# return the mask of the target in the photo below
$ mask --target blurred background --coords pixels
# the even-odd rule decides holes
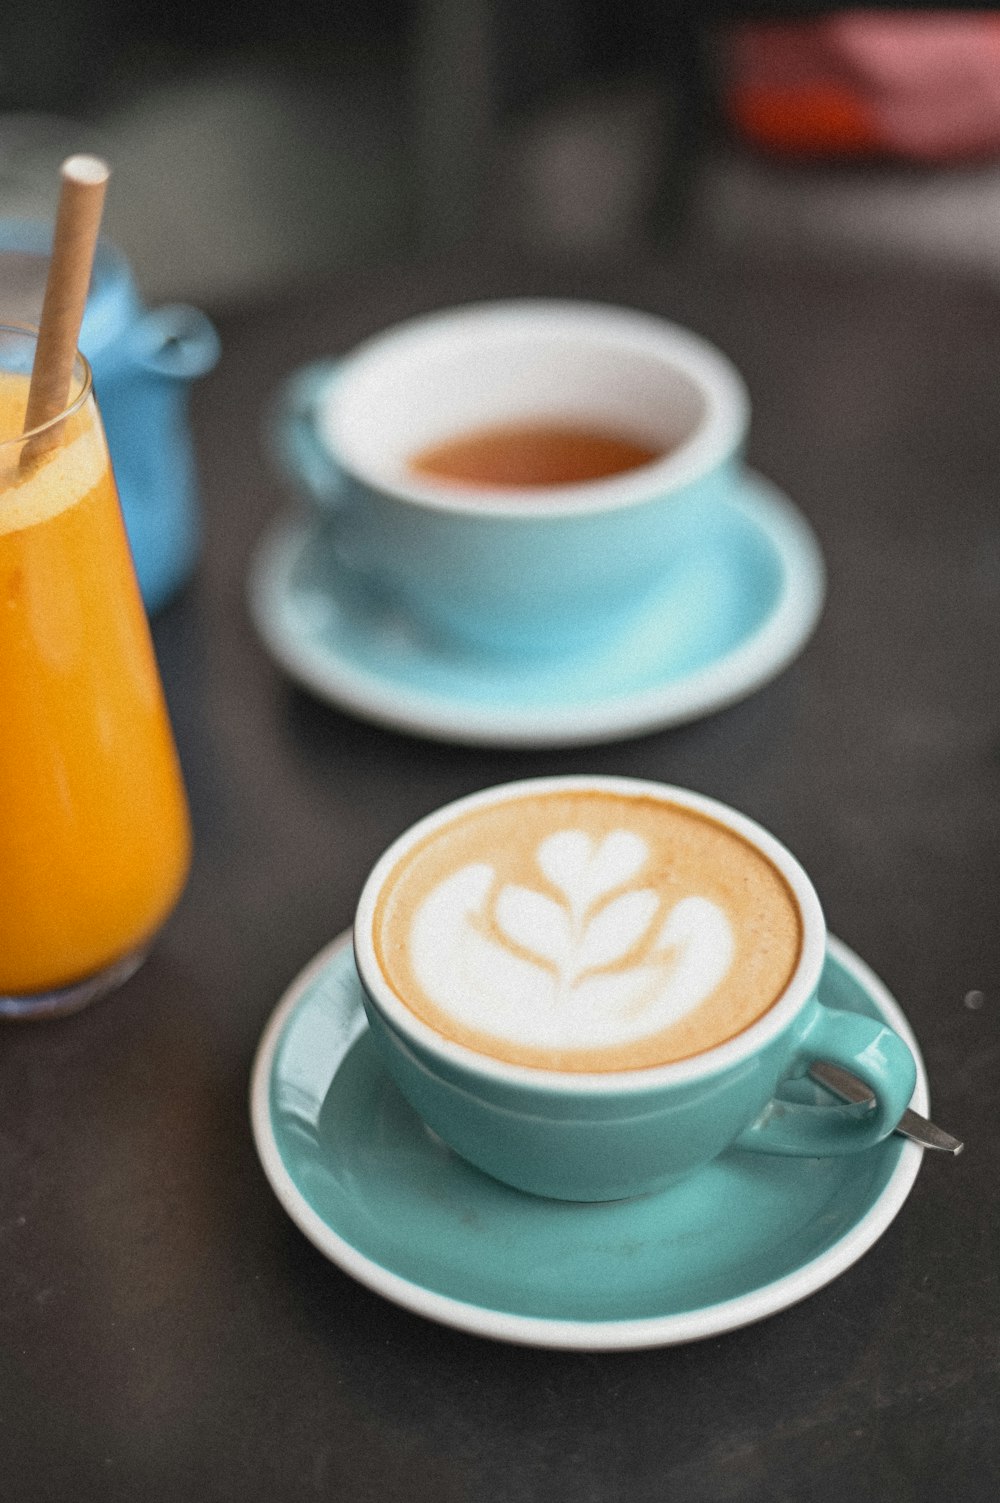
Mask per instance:
[[[693,3],[665,0],[299,0],[288,4],[122,6],[118,0],[7,0],[0,77],[0,214],[52,216],[55,164],[72,149],[101,150],[116,167],[105,230],[127,255],[146,299],[183,298],[216,309],[362,264],[425,257],[444,247],[501,243],[515,251],[609,259],[636,248],[669,245],[692,230],[768,251],[782,242],[813,239],[846,251],[942,258],[1000,276],[1000,34],[994,11]]]

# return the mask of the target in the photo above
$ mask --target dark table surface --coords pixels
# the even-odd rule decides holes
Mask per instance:
[[[146,965],[118,995],[73,1018],[0,1033],[0,1495],[14,1503],[57,1500],[474,1500],[479,1503],[676,1500],[995,1499],[1000,1493],[998,1177],[1000,769],[1000,303],[995,290],[901,267],[740,262],[694,248],[671,259],[590,271],[494,269],[468,261],[376,273],[220,319],[225,359],[193,396],[206,525],[199,576],[154,626],[193,806],[198,852],[188,891]],[[364,875],[386,844],[416,817],[460,794],[514,777],[560,771],[625,773],[692,786],[745,810],[787,842],[814,877],[832,928],[869,962],[901,1000],[926,1054],[935,1117],[969,1142],[963,1158],[928,1158],[899,1217],[865,1257],[828,1287],[763,1323],[690,1346],[610,1354],[565,1353],[501,1345],[435,1325],[364,1290],[310,1246],[274,1200],[254,1154],[246,1094],[255,1043],[286,985],[318,948],[348,924]],[[747,701],[695,724],[600,748],[533,752],[456,748],[397,735],[345,716],[290,686],[257,644],[244,604],[245,573],[255,539],[284,500],[261,451],[261,410],[278,380],[303,360],[338,351],[402,316],[469,298],[524,293],[580,294],[664,312],[715,339],[744,370],[754,401],[750,459],[797,501],[819,533],[830,572],[829,602],[815,638],[790,670]]]

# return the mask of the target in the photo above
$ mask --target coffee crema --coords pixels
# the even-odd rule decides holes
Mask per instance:
[[[522,422],[477,428],[426,448],[409,458],[408,471],[420,478],[482,488],[541,488],[584,483],[633,470],[662,457],[666,450],[654,448],[628,435],[570,424]]]
[[[381,889],[374,914],[373,939],[379,966],[392,991],[410,1011],[442,1036],[507,1063],[572,1072],[603,1072],[645,1068],[689,1058],[735,1037],[763,1015],[783,993],[798,963],[803,923],[797,901],[782,873],[749,841],[701,812],[654,797],[595,789],[576,789],[524,795],[467,810],[428,835],[404,855]]]

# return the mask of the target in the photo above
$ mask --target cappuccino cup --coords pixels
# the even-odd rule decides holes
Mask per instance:
[[[775,838],[746,817],[702,795],[656,783],[612,777],[556,777],[516,782],[462,799],[420,821],[385,852],[363,886],[354,929],[355,956],[373,1040],[391,1077],[428,1127],[464,1159],[510,1186],[542,1196],[587,1202],[625,1198],[670,1184],[733,1146],[755,1152],[818,1156],[865,1151],[893,1131],[913,1095],[917,1069],[907,1045],[883,1023],[823,1005],[817,993],[826,953],[826,928],[819,900],[801,865]],[[833,1062],[862,1080],[876,1098],[868,1110],[781,1099],[779,1088],[818,1060]]]
[[[586,649],[609,638],[666,591],[681,542],[736,485],[750,410],[744,383],[728,359],[698,336],[649,314],[581,302],[537,300],[474,305],[419,318],[370,339],[342,361],[309,366],[290,380],[277,402],[271,433],[278,464],[319,520],[314,545],[319,576],[335,591],[347,581],[378,593],[431,636],[465,651],[536,657]],[[607,430],[646,458],[584,479],[505,485],[461,471],[446,478],[419,463],[421,457],[466,436],[526,427],[534,432],[569,429],[602,439]]]

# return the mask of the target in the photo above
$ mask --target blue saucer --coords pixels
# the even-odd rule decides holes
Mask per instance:
[[[795,1303],[844,1271],[876,1241],[902,1207],[918,1173],[923,1151],[896,1135],[864,1154],[817,1160],[729,1152],[679,1185],[637,1200],[593,1205],[544,1200],[510,1189],[463,1162],[426,1130],[383,1071],[368,1032],[348,933],[322,951],[292,985],[267,1026],[252,1070],[251,1115],[257,1150],[276,1197],[308,1238],[340,1268],[397,1304],[459,1329],[524,1344],[594,1350],[665,1345],[706,1337],[750,1323]],[[927,1081],[917,1047],[903,1014],[877,978],[844,946],[832,939],[820,990],[824,1003],[886,1020],[909,1043],[919,1066],[913,1108],[928,1113]]]
[[[534,746],[595,743],[688,721],[744,697],[778,673],[802,649],[818,619],[824,592],[823,562],[815,537],[799,511],[767,482],[748,473],[739,492],[713,512],[687,542],[664,593],[635,623],[597,650],[546,661],[509,661],[446,647],[335,567],[317,521],[285,517],[273,524],[255,558],[249,582],[250,609],[265,646],[292,677],[326,701],[378,723],[440,739],[490,745]]]

